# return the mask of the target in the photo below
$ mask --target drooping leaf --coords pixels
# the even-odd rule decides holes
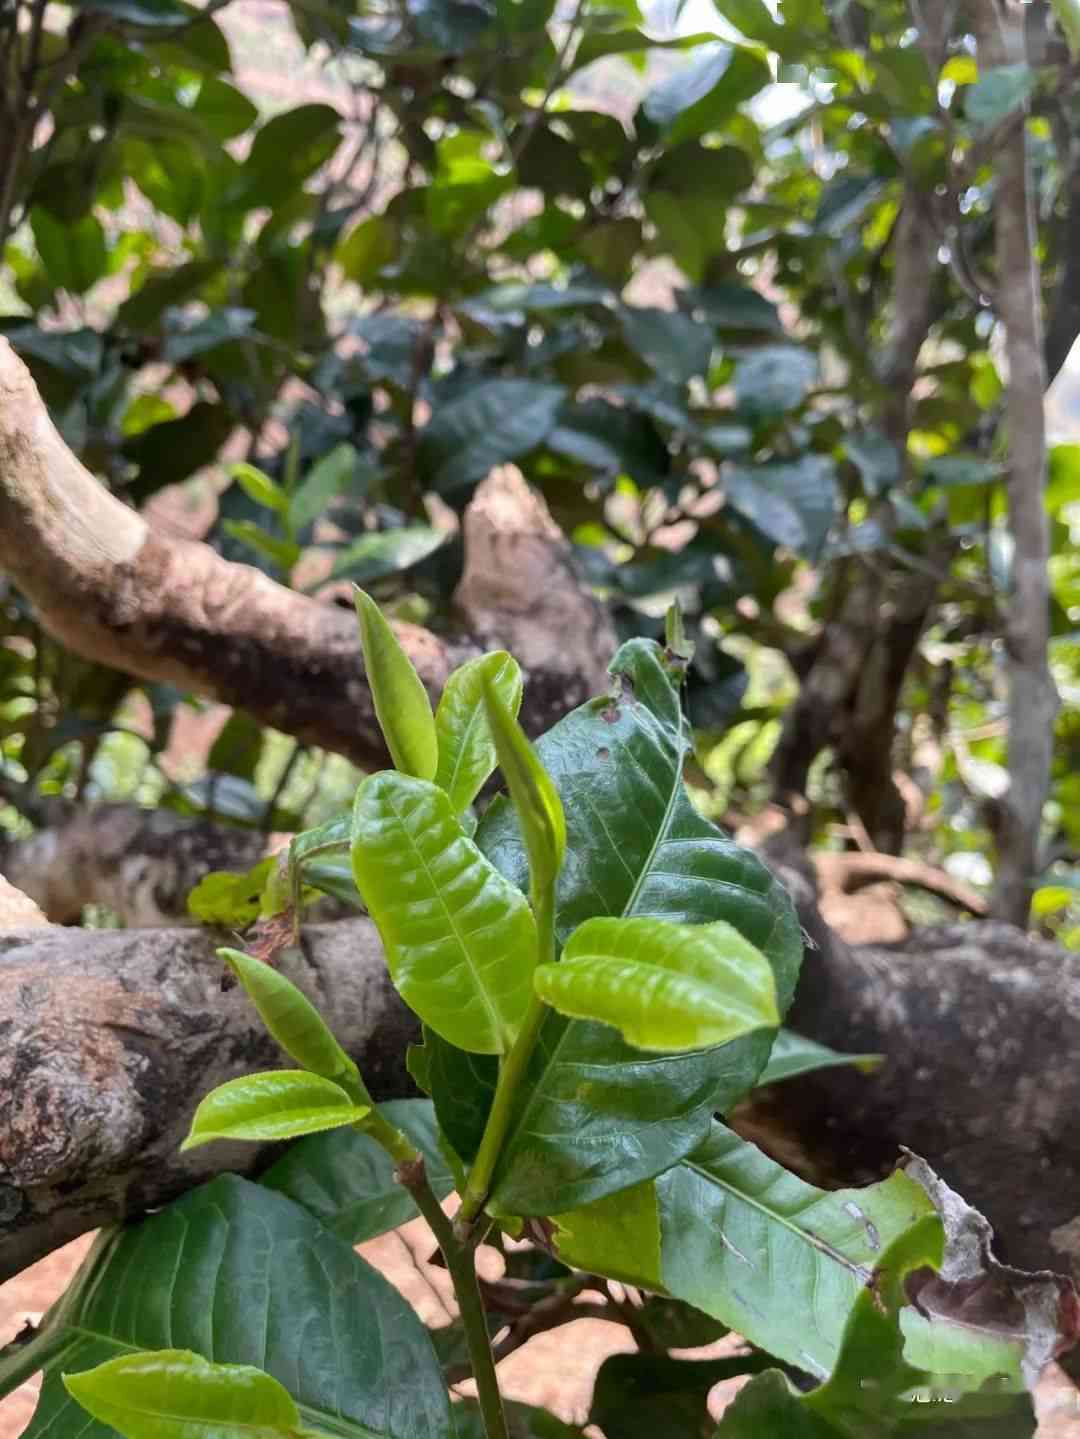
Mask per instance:
[[[238,1077],[215,1088],[200,1102],[181,1150],[189,1150],[220,1139],[262,1143],[293,1138],[359,1122],[371,1112],[368,1105],[357,1106],[339,1085],[305,1070],[276,1070]]]
[[[284,1196],[231,1175],[215,1179],[156,1214],[98,1241],[63,1300],[50,1311],[32,1341],[32,1358],[45,1372],[39,1403],[24,1439],[79,1433],[82,1439],[115,1439],[112,1427],[88,1418],[65,1391],[60,1375],[77,1375],[135,1349],[183,1348],[216,1363],[257,1365],[287,1387],[306,1426],[351,1439],[385,1435],[398,1439],[446,1439],[451,1421],[445,1386],[426,1331],[407,1302],[345,1243]],[[0,1355],[0,1390],[6,1363],[27,1364],[25,1345],[10,1359]]]
[[[402,997],[424,1022],[452,1044],[481,1054],[506,1053],[527,1008],[537,953],[536,927],[524,895],[505,879],[460,828],[446,793],[433,784],[388,771],[370,776],[358,787],[352,825],[352,859],[358,888],[383,939],[392,980]]]
[[[557,897],[557,929],[561,940],[594,915],[653,917],[694,925],[725,919],[767,956],[775,973],[780,1014],[789,1004],[802,953],[801,933],[789,898],[756,857],[727,839],[693,809],[683,787],[682,770],[688,743],[679,697],[663,665],[661,650],[649,641],[635,640],[622,647],[612,664],[613,693],[583,705],[537,741],[537,754],[560,792],[567,825],[567,860],[561,871]],[[551,1015],[545,1024],[495,1182],[495,1200],[509,1213],[561,1213],[649,1178],[676,1162],[706,1138],[711,1117],[747,1092],[767,1060],[772,1035],[766,1030],[715,1049],[660,1058],[636,1051],[607,1026]],[[471,1159],[483,1120],[482,1107],[462,1105],[460,1095],[478,1083],[471,1061],[431,1037],[430,1071],[436,1108],[462,1159]],[[520,887],[527,883],[528,866],[522,838],[509,805],[491,806],[477,833],[477,842]],[[610,1145],[611,1123],[618,1125],[621,1145]]]
[[[333,107],[325,104],[306,104],[272,117],[258,131],[237,183],[236,198],[246,209],[258,206],[274,206],[287,199],[332,155],[338,144],[341,117]]]
[[[347,579],[361,585],[383,576],[400,572],[419,562],[446,542],[446,532],[429,526],[411,526],[404,528],[365,534],[338,552],[325,583]]]
[[[434,778],[439,763],[435,723],[427,693],[415,669],[377,605],[366,593],[358,589],[355,596],[365,667],[378,720],[395,765],[402,773],[426,780]]]
[[[768,1063],[756,1082],[758,1088],[822,1069],[846,1065],[851,1065],[868,1074],[880,1067],[884,1061],[884,1055],[842,1053],[783,1028],[777,1032]]]
[[[410,1192],[395,1178],[394,1164],[386,1150],[367,1135],[352,1129],[341,1129],[310,1137],[295,1145],[262,1176],[259,1182],[302,1205],[330,1230],[352,1246],[401,1226],[417,1215]],[[424,1157],[427,1178],[440,1200],[454,1188],[454,1179],[442,1154],[432,1105],[427,1100],[405,1099],[379,1105],[379,1114],[395,1127],[403,1131]]]
[[[484,686],[489,683],[501,697],[509,712],[515,717],[520,707],[523,688],[520,669],[515,660],[505,651],[496,651],[466,662],[451,674],[443,690],[435,716],[439,758],[435,782],[447,793],[454,813],[461,813],[469,807],[496,766],[497,756],[484,705]]]
[[[197,1353],[174,1348],[118,1356],[86,1372],[63,1376],[67,1392],[99,1423],[109,1425],[128,1439],[201,1439],[228,1435],[232,1439],[301,1439],[301,1418],[294,1400],[280,1383],[254,1366],[212,1364]]]
[[[370,1101],[355,1064],[335,1038],[316,1008],[288,978],[273,966],[235,949],[221,948],[217,953],[234,971],[254,1004],[265,1026],[277,1043],[303,1068],[342,1087],[354,1102],[364,1104]]]
[[[645,918],[594,919],[580,926],[567,941],[560,963],[540,965],[533,980],[539,995],[560,1013],[614,1025],[635,1048],[672,1052],[709,1047],[779,1023],[772,970],[764,956],[724,920],[705,925],[686,925]]]
[[[272,478],[248,462],[238,462],[229,466],[228,474],[255,503],[276,513],[285,513],[288,509],[289,502],[287,494]]]
[[[845,1321],[880,1257],[895,1237],[934,1210],[924,1190],[900,1172],[869,1188],[825,1192],[802,1181],[725,1127],[715,1123],[706,1142],[656,1182],[662,1231],[662,1278],[667,1291],[717,1318],[771,1354],[820,1379],[831,1373],[839,1355]]]

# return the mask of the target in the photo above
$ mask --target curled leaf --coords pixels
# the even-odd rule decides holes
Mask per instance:
[[[669,1052],[706,1048],[779,1023],[775,984],[771,967],[761,952],[724,920],[705,925],[678,924],[651,918],[595,918],[580,926],[569,938],[560,963],[540,965],[533,981],[540,996],[555,1009],[574,1018],[597,1020],[618,1028],[628,1042],[642,1049]]]

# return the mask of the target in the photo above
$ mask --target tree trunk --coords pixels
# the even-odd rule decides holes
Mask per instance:
[[[376,768],[387,759],[363,669],[355,620],[350,610],[313,600],[273,582],[258,569],[224,560],[209,545],[165,535],[107,491],[72,454],[54,428],[27,369],[0,336],[0,566],[34,605],[44,628],[72,652],[141,678],[158,680],[243,708],[264,723]],[[515,654],[528,676],[522,723],[535,734],[602,687],[615,639],[605,612],[575,576],[570,546],[516,470],[496,470],[479,488],[464,518],[465,571],[455,599],[460,631],[450,638],[408,623],[394,628],[433,697],[455,665],[486,647],[494,637]]]
[[[1008,677],[1008,790],[1000,802],[997,872],[992,908],[997,917],[1022,926],[1027,924],[1031,895],[1038,877],[1042,811],[1048,793],[1057,698],[1047,661],[1049,633],[1049,531],[1043,496],[1046,472],[1045,399],[1046,382],[1033,196],[1024,116],[1010,116],[995,153],[996,310],[1005,330],[1009,374],[1006,398],[1009,451],[1007,483],[1009,526],[1013,547],[1010,590],[1003,620]],[[987,0],[974,8],[979,73],[1025,60],[1025,6],[1017,0]]]

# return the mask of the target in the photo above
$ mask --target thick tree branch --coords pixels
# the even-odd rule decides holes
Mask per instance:
[[[73,455],[54,428],[26,367],[0,337],[0,565],[35,606],[43,626],[73,652],[145,679],[163,681],[244,708],[263,722],[368,765],[386,762],[363,669],[352,613],[289,591],[252,567],[225,561],[207,545],[164,535],[104,489]],[[535,734],[601,686],[614,641],[603,612],[575,578],[568,547],[540,502],[513,470],[495,471],[478,491],[465,520],[466,572],[457,598],[461,634],[449,639],[414,625],[397,625],[398,634],[430,692],[436,696],[452,666],[492,640],[515,652],[527,673],[524,724]]]
[[[1009,450],[1007,483],[1009,528],[1013,542],[1011,589],[1003,619],[1009,683],[1009,787],[1000,804],[997,877],[993,905],[994,915],[1021,926],[1027,923],[1031,894],[1038,877],[1041,817],[1049,786],[1057,695],[1048,666],[1049,614],[1049,529],[1043,496],[1046,472],[1044,397],[1046,387],[1033,194],[1025,125],[1001,140],[996,157],[995,229],[997,268],[997,311],[1005,330],[1009,374],[1006,398]],[[1025,6],[1014,0],[976,6],[974,19],[980,72],[1025,61]]]
[[[194,929],[88,931],[52,927],[18,929],[0,935],[0,1010],[4,1039],[0,1060],[0,1282],[74,1236],[161,1204],[222,1169],[250,1172],[280,1150],[219,1143],[181,1156],[177,1151],[198,1101],[214,1086],[237,1075],[289,1062],[264,1029],[242,988],[224,988],[225,970],[214,949],[232,938]],[[356,1060],[376,1099],[413,1093],[403,1062],[416,1025],[390,985],[376,931],[367,919],[307,927],[301,951],[289,951],[274,960],[326,1013],[340,1041]]]

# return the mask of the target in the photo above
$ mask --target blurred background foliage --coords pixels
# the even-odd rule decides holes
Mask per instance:
[[[331,603],[360,582],[398,614],[447,628],[462,561],[458,517],[491,466],[513,462],[542,494],[623,633],[660,634],[665,607],[678,595],[698,646],[688,697],[698,754],[689,779],[697,803],[719,820],[749,817],[789,788],[777,759],[799,690],[860,576],[873,575],[884,601],[869,625],[914,627],[896,673],[861,680],[889,691],[873,744],[845,748],[826,732],[802,766],[812,842],[824,848],[900,846],[867,800],[863,761],[885,755],[900,785],[905,850],[979,886],[990,883],[995,801],[1006,779],[1001,624],[1011,566],[1001,470],[1003,377],[999,329],[979,278],[992,271],[993,140],[1028,102],[1053,374],[1072,344],[1054,322],[1074,237],[1080,109],[1077,75],[1045,4],[1032,4],[1032,62],[980,75],[962,23],[935,71],[907,4],[848,0],[691,0],[573,0],[213,0],[88,0],[75,6],[15,0],[0,10],[0,46],[11,75],[0,142],[0,326],[32,370],[66,442],[115,492],[165,525]],[[47,821],[50,801],[124,799],[281,831],[322,821],[345,800],[355,777],[346,763],[185,695],[84,663],[47,638],[13,589],[0,592],[0,823],[15,834]],[[1080,445],[1064,437],[1052,449],[1047,501],[1054,529],[1052,670],[1062,698],[1035,922],[1080,948]],[[907,300],[895,269],[903,198],[917,186],[939,236],[931,274],[932,319],[898,440],[888,362]],[[837,726],[859,698],[837,697]]]

